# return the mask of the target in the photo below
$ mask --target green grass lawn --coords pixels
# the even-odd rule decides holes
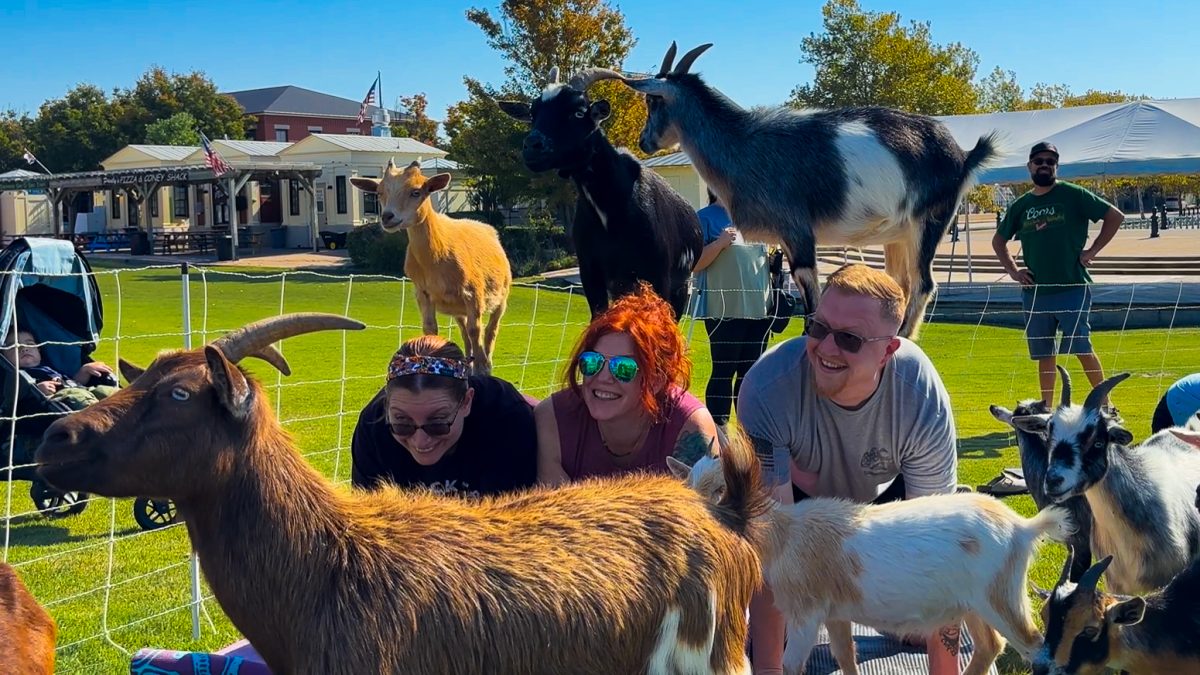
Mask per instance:
[[[47,605],[59,624],[59,673],[128,672],[128,654],[143,646],[212,651],[240,638],[214,601],[206,600],[201,639],[192,640],[187,537],[181,525],[146,534],[132,519],[132,500],[96,499],[78,516],[53,521],[32,512],[27,483],[13,483],[4,498],[7,511],[7,560],[16,565],[37,598]],[[252,359],[245,364],[267,384],[280,416],[312,463],[338,481],[349,480],[349,440],[360,409],[381,385],[387,360],[400,341],[419,334],[420,318],[409,286],[394,279],[292,273],[285,275],[258,270],[235,273],[212,270],[190,277],[192,336],[197,344],[252,320],[282,312],[309,311],[344,312],[368,324],[365,331],[315,334],[287,340],[282,346],[295,374],[286,380],[267,365]],[[1019,465],[1012,434],[988,414],[989,403],[1008,405],[1036,393],[1036,376],[1018,330],[964,325],[926,325],[920,344],[936,364],[952,397],[959,436],[960,482],[976,487],[1005,467]],[[587,319],[583,296],[525,286],[514,290],[495,353],[496,373],[539,399],[555,389],[564,358]],[[157,351],[183,346],[182,289],[178,268],[112,271],[97,266],[105,313],[104,339],[95,357],[115,365],[117,356],[145,366]],[[1117,389],[1114,398],[1136,438],[1148,434],[1151,411],[1164,387],[1186,373],[1200,370],[1199,329],[1158,329],[1100,333],[1094,340],[1108,370],[1131,370],[1135,375]],[[681,329],[690,334],[694,366],[692,391],[702,396],[710,368],[704,326],[685,322]],[[1033,567],[1032,579],[1042,585],[1052,585],[1065,554],[1061,545],[1046,545]],[[1035,511],[1030,497],[1006,498],[1006,502],[1026,515]],[[798,319],[776,341],[799,333]],[[1082,381],[1077,361],[1070,363],[1075,376]]]

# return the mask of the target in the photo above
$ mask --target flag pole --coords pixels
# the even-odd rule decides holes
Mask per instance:
[[[28,158],[32,158],[34,164],[35,163],[44,170],[46,174],[53,175],[53,172],[48,169],[35,155],[26,148],[24,150],[24,157],[29,164]]]
[[[384,114],[384,119],[387,120],[387,112],[385,100],[382,95],[381,82],[381,71],[377,70],[377,82],[376,84],[377,88],[376,92],[378,97],[378,100]]]

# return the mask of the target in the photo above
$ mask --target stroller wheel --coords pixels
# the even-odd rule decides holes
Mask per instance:
[[[80,513],[87,507],[88,494],[79,492],[60,492],[40,480],[31,481],[30,490],[31,499],[39,511],[50,518],[60,518]]]
[[[134,500],[134,519],[142,529],[149,531],[170,525],[178,520],[178,514],[175,504],[169,499],[154,499],[141,497]]]

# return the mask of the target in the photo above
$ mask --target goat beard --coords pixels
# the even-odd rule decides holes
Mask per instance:
[[[1055,183],[1056,179],[1053,175],[1047,172],[1035,172],[1032,177],[1032,182],[1039,187],[1047,187],[1051,186]]]

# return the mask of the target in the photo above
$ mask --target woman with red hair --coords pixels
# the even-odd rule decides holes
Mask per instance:
[[[702,454],[717,454],[717,430],[710,412],[688,390],[691,368],[686,346],[677,327],[672,308],[644,282],[636,291],[617,300],[608,310],[594,318],[580,338],[565,371],[566,386],[535,407],[538,442],[538,481],[553,486],[591,476],[608,475],[644,470],[670,474],[666,459],[671,456],[691,466]]]

